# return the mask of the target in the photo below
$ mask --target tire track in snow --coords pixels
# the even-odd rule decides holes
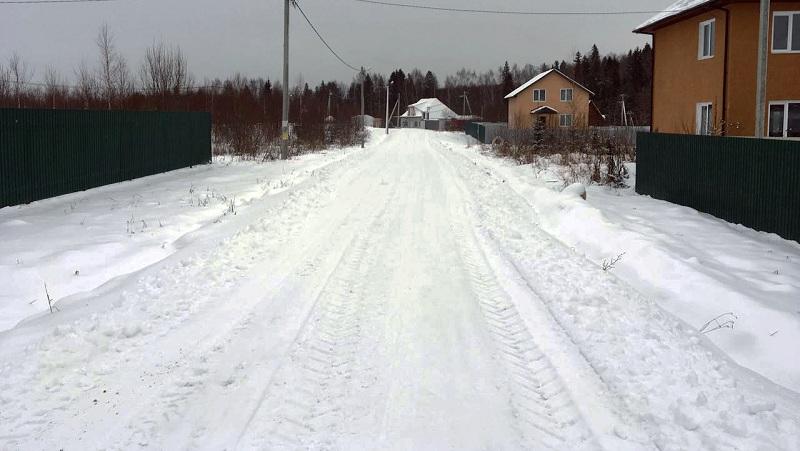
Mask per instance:
[[[299,219],[314,214],[335,195],[335,187],[341,184],[341,167],[346,169],[346,179],[357,179],[366,168],[352,170],[343,161],[315,170],[316,181],[289,193],[280,205],[265,210],[265,215],[221,243],[189,253],[179,261],[173,258],[144,271],[109,309],[55,328],[50,336],[43,337],[27,347],[34,356],[14,366],[13,386],[4,384],[3,392],[11,396],[0,411],[0,443],[24,448],[26,443],[36,442],[58,446],[51,428],[69,428],[76,435],[84,434],[101,424],[109,424],[114,431],[140,415],[143,422],[134,429],[133,443],[148,443],[153,436],[142,431],[156,431],[159,425],[180,409],[185,400],[202,387],[206,377],[206,365],[188,365],[197,349],[155,344],[173,335],[187,334],[188,330],[179,329],[188,320],[202,316],[213,319],[215,306],[209,311],[208,301],[222,298],[246,278],[256,263],[272,255],[274,249],[296,238],[307,224]],[[114,392],[133,397],[138,407],[121,409],[114,398]],[[0,372],[2,378],[12,374],[11,362],[7,361]],[[206,334],[214,335],[216,331],[205,329],[197,342],[206,341]],[[154,349],[160,357],[153,366],[148,362]],[[160,393],[166,381],[164,399],[155,398],[155,393]],[[367,154],[359,152],[354,160],[366,158]]]
[[[465,268],[468,272],[471,286],[479,304],[487,326],[495,343],[499,359],[506,367],[512,394],[510,401],[519,422],[518,427],[526,446],[531,445],[538,449],[593,449],[598,447],[578,412],[558,373],[547,357],[539,348],[515,307],[498,282],[472,235],[464,224],[454,221],[452,231],[456,242],[460,244],[459,251]]]
[[[361,210],[349,209],[337,222],[330,218],[325,225],[332,225],[323,235],[318,232],[321,247],[309,242],[301,254],[306,256],[299,260],[288,258],[289,262],[276,266],[289,268],[289,281],[267,288],[265,279],[254,279],[234,295],[252,297],[259,300],[257,304],[243,309],[247,313],[228,328],[216,324],[213,336],[201,341],[193,352],[185,356],[182,370],[174,372],[162,384],[165,388],[152,400],[163,403],[158,410],[145,408],[136,419],[129,423],[129,435],[117,444],[120,450],[136,445],[161,447],[165,449],[182,448],[214,448],[206,443],[209,439],[217,440],[226,437],[233,441],[237,435],[213,435],[214,429],[225,416],[216,415],[206,416],[192,412],[191,407],[199,405],[220,405],[235,399],[240,408],[247,408],[239,392],[233,390],[237,380],[255,378],[268,380],[259,386],[247,386],[256,392],[264,385],[269,386],[274,374],[269,363],[257,361],[264,356],[247,355],[251,358],[246,360],[238,351],[253,343],[268,343],[276,348],[282,347],[265,329],[276,321],[274,298],[293,299],[313,290],[314,282],[306,279],[325,269],[324,262],[333,256],[339,264],[353,242],[340,246],[335,239],[343,236],[355,221],[363,221]],[[298,219],[303,215],[290,211],[292,230],[305,228],[309,225]],[[360,192],[345,205],[363,205],[365,200]],[[250,241],[260,241],[269,229],[256,230]],[[360,175],[367,168],[361,167],[353,173]],[[239,254],[246,255],[249,249],[245,248]],[[376,202],[374,207],[381,209],[381,202]],[[193,420],[192,426],[187,423],[188,417]],[[245,364],[249,359],[255,366]],[[285,315],[280,315],[290,324]],[[333,271],[324,278],[329,279]],[[328,283],[324,279],[320,285]]]
[[[278,370],[274,380],[269,385],[262,401],[248,422],[237,446],[257,449],[324,447],[330,444],[329,439],[335,438],[344,414],[342,409],[347,397],[347,387],[352,381],[362,335],[361,321],[365,315],[379,315],[381,310],[374,299],[367,299],[365,285],[368,279],[365,275],[374,267],[380,250],[378,246],[391,221],[386,220],[386,215],[398,191],[396,184],[379,211],[351,242],[319,295],[307,321],[299,333],[286,364]]]

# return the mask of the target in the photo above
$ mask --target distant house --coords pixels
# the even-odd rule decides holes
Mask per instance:
[[[754,136],[756,123],[756,86],[759,22],[759,0],[680,0],[638,27],[634,32],[652,35],[654,48],[652,126],[653,131],[669,133],[723,134],[734,136]],[[767,113],[763,120],[771,137],[800,138],[800,2],[772,1],[771,5],[767,87]]]
[[[381,125],[377,125],[378,120],[372,116],[368,115],[360,115],[352,117],[355,124],[360,124],[363,119],[363,127],[378,127]]]
[[[422,99],[415,103],[407,107],[407,111],[400,117],[400,128],[431,128],[430,123],[434,121],[438,122],[435,129],[443,129],[443,124],[450,120],[458,119],[460,116],[437,98]]]
[[[509,94],[505,98],[508,102],[508,108],[509,128],[516,129],[532,128],[536,123],[548,127],[582,127],[603,125],[605,119],[592,100],[594,93],[557,69],[551,69],[536,76]]]

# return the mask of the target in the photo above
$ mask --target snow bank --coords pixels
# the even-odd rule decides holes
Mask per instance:
[[[689,208],[637,195],[633,188],[621,190],[595,186],[588,187],[588,200],[584,201],[570,192],[558,193],[563,185],[553,168],[538,171],[531,166],[519,166],[510,161],[490,157],[473,151],[472,157],[526,198],[537,214],[545,230],[601,266],[622,254],[622,258],[610,271],[654,299],[665,309],[699,330],[708,322],[723,314],[734,323],[732,327],[709,332],[705,335],[737,363],[795,391],[800,391],[800,362],[797,358],[800,339],[800,244],[724,221]],[[635,164],[630,169],[635,180]]]
[[[0,208],[0,287],[0,332],[13,327],[24,318],[49,310],[45,286],[53,299],[59,300],[78,293],[90,291],[121,275],[132,273],[162,260],[204,233],[213,233],[223,223],[263,197],[278,193],[304,180],[318,168],[345,157],[349,150],[300,156],[290,161],[265,163],[218,159],[209,165],[175,171],[14,207]]]

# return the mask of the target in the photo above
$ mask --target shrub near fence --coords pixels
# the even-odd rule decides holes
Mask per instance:
[[[209,163],[211,159],[211,118],[209,113],[191,113],[0,109],[0,207],[21,204],[195,165]]]
[[[637,192],[674,203],[690,207],[728,221],[763,231],[775,233],[785,238],[800,241],[800,142],[796,141],[645,133],[637,135]]]

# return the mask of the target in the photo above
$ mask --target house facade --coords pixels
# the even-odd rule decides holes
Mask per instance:
[[[639,27],[634,32],[652,35],[654,52],[652,131],[667,133],[722,134],[732,136],[754,136],[756,125],[756,86],[759,25],[759,2],[755,0],[744,1],[724,0],[680,0]],[[800,138],[800,2],[772,0],[770,14],[766,117],[762,118],[769,136],[779,138]]]
[[[604,118],[592,100],[594,93],[557,69],[552,69],[536,76],[509,94],[505,98],[508,102],[508,123],[510,129],[522,129],[531,128],[537,124],[547,127],[584,127],[604,124]]]

